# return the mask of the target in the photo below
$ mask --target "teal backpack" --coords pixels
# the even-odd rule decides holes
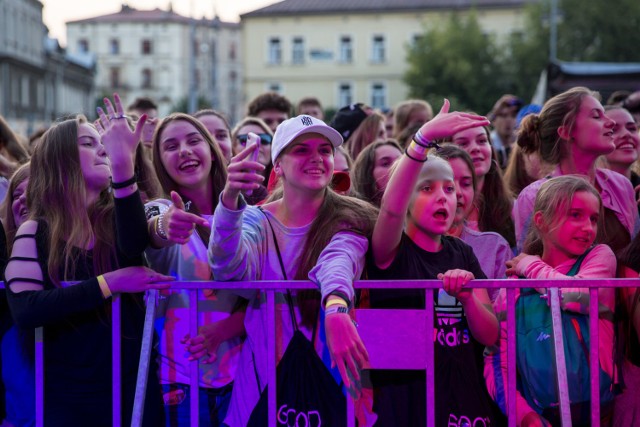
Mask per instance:
[[[540,414],[557,411],[559,404],[554,354],[551,310],[547,303],[535,289],[523,288],[516,304],[516,333],[517,337],[516,354],[518,373],[518,388],[530,406]],[[589,416],[590,387],[589,354],[590,333],[589,328],[589,316],[562,310],[562,326],[569,395],[572,409],[572,418]],[[600,368],[600,391],[601,403],[610,402],[614,396],[611,390],[612,378]],[[574,276],[578,271],[587,252],[577,259],[567,276]]]

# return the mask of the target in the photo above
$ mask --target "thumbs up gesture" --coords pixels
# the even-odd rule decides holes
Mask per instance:
[[[173,191],[171,193],[172,204],[168,211],[163,214],[163,227],[168,240],[177,244],[184,244],[188,242],[197,225],[210,227],[209,223],[202,217],[186,211],[184,203],[180,196],[177,192]]]

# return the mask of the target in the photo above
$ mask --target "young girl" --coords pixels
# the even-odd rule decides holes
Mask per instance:
[[[475,199],[476,185],[476,178],[471,157],[464,150],[453,144],[446,144],[436,151],[436,155],[448,161],[453,171],[457,200],[457,205],[453,223],[447,234],[459,238],[471,246],[487,278],[492,279],[505,279],[506,262],[512,258],[513,254],[506,240],[496,232],[480,232],[469,228],[466,224],[466,219],[473,208],[473,203]],[[497,295],[498,289],[489,289],[488,293],[493,301]]]
[[[628,179],[612,170],[596,168],[596,161],[600,156],[610,154],[615,148],[613,134],[614,121],[607,117],[595,93],[583,87],[575,87],[548,100],[539,114],[532,114],[524,118],[518,134],[518,144],[526,153],[538,152],[542,161],[557,167],[550,176],[577,174],[584,176],[601,193],[604,212],[595,242],[608,244],[616,253],[627,246],[638,229],[638,213],[633,189]],[[513,207],[513,211],[518,249],[522,249],[527,232],[532,224],[533,206],[537,191],[548,178],[544,178],[531,184],[520,193]]]
[[[482,383],[481,370],[477,362],[483,346],[494,344],[498,337],[498,324],[485,289],[465,289],[465,285],[474,278],[486,278],[471,248],[460,240],[446,235],[454,219],[456,207],[456,190],[452,171],[447,161],[426,154],[431,141],[471,127],[487,125],[487,118],[465,113],[448,113],[450,103],[446,100],[438,115],[422,126],[414,141],[399,160],[382,199],[379,217],[374,230],[371,249],[373,261],[368,270],[370,279],[389,280],[414,279],[442,279],[444,289],[434,293],[436,315],[434,328],[435,354],[435,372],[436,426],[447,425],[469,419],[471,424],[490,425],[495,423],[491,401]],[[425,372],[407,371],[372,371],[373,387],[379,389],[374,401],[374,411],[379,415],[379,425],[421,426],[425,424]],[[370,291],[371,308],[424,308],[424,292],[394,289],[382,291]],[[444,338],[448,335],[455,337],[453,341]]]
[[[10,307],[21,332],[32,332],[35,327],[44,327],[45,364],[44,377],[45,425],[50,426],[89,425],[108,426],[112,425],[111,396],[111,318],[108,300],[112,294],[122,294],[122,424],[130,424],[134,397],[144,315],[143,292],[148,289],[169,287],[158,283],[173,279],[141,266],[142,252],[148,241],[144,211],[135,183],[133,157],[145,119],[141,119],[133,133],[128,126],[118,96],[115,108],[106,99],[107,115],[99,110],[104,133],[102,137],[83,117],[67,120],[50,127],[32,156],[27,203],[30,218],[18,230],[6,274]],[[160,410],[160,395],[153,364],[149,371],[144,422],[148,425],[158,425]],[[111,177],[113,194],[108,191]],[[64,284],[70,281],[80,281],[75,284]]]
[[[165,194],[170,195],[171,200],[160,199],[147,203],[146,210],[154,249],[150,248],[146,252],[152,268],[162,273],[174,275],[180,280],[212,280],[206,254],[213,212],[226,181],[226,160],[206,129],[197,119],[183,113],[174,113],[163,119],[154,135],[153,152],[155,169]],[[199,426],[219,426],[225,417],[242,342],[244,310],[239,309],[240,299],[229,290],[198,290],[200,335],[186,341],[189,330],[189,290],[173,290],[163,295],[156,324],[160,340],[159,350],[160,380],[163,389],[167,426],[189,426],[190,365],[194,357],[201,359],[199,366],[200,402]],[[185,351],[183,343],[195,354]]]
[[[334,149],[343,142],[338,132],[311,116],[299,116],[287,120],[278,126],[271,153],[275,173],[282,182],[282,197],[262,205],[262,210],[246,205],[240,191],[257,188],[263,181],[261,174],[264,166],[250,159],[253,149],[247,148],[232,159],[226,185],[215,211],[209,250],[211,267],[216,280],[280,280],[285,279],[310,280],[317,284],[321,294],[291,291],[292,299],[287,298],[287,293],[276,293],[276,348],[279,361],[293,334],[292,318],[286,300],[292,304],[297,324],[310,341],[315,342],[317,351],[328,348],[346,386],[351,386],[351,378],[359,379],[359,371],[368,356],[347,311],[352,305],[354,291],[351,283],[361,275],[368,237],[375,220],[375,210],[365,203],[352,198],[337,195],[329,187],[332,178]],[[267,383],[267,317],[264,292],[252,292],[245,320],[247,336],[242,352],[226,423],[232,426],[246,425],[263,389]],[[311,338],[320,305],[329,307],[324,318],[326,339]]]
[[[511,218],[512,202],[509,192],[502,178],[502,174],[499,165],[495,160],[488,128],[484,126],[478,126],[454,133],[450,139],[453,143],[459,146],[469,153],[473,161],[477,183],[477,191],[472,210],[467,217],[467,224],[470,228],[480,231],[491,231],[496,232],[505,238],[511,247],[515,247],[515,240],[513,222]]]
[[[507,274],[533,279],[614,278],[616,273],[616,260],[612,251],[607,245],[599,244],[592,248],[598,230],[598,222],[602,212],[602,205],[599,193],[584,178],[570,175],[550,179],[541,186],[537,194],[533,215],[533,226],[528,237],[524,252],[508,262]],[[507,329],[505,323],[501,329],[499,345],[490,349],[485,359],[485,374],[488,390],[504,411],[507,406],[506,368]],[[599,356],[601,369],[611,378],[613,373],[613,317],[615,294],[612,288],[600,288],[598,292],[601,311],[599,322]],[[516,392],[517,424],[524,426],[550,422],[554,425],[557,407],[542,407],[520,388]],[[562,288],[561,310],[587,315],[589,311],[589,291],[585,288]],[[501,321],[506,323],[506,292],[502,289],[494,305]],[[577,259],[586,253],[576,275],[568,276]],[[537,372],[530,372],[532,367],[517,365],[519,375],[526,373],[535,376]],[[574,425],[590,422],[589,411],[582,420],[574,419]],[[545,289],[527,289],[527,292],[545,293]],[[516,294],[519,299],[524,291],[517,290]],[[601,389],[607,389],[607,384],[603,384],[601,375]],[[590,348],[587,340],[584,348]],[[554,363],[546,364],[553,369]],[[544,376],[549,371],[538,373]],[[518,347],[518,353],[525,350]],[[582,348],[576,350],[582,352]]]

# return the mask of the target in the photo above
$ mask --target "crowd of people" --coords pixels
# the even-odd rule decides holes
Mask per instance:
[[[434,291],[435,423],[439,426],[497,426],[506,424],[507,399],[515,397],[517,426],[559,426],[558,396],[555,387],[546,288],[522,288],[517,291],[517,395],[507,396],[506,291],[502,288],[469,288],[472,279],[514,279],[637,278],[640,271],[638,121],[640,95],[616,92],[603,106],[598,93],[577,86],[538,105],[527,105],[515,95],[503,95],[486,116],[458,111],[445,99],[438,113],[424,100],[405,100],[390,110],[378,111],[362,103],[344,106],[325,124],[323,107],[315,97],[302,98],[296,106],[279,93],[264,93],[248,103],[247,116],[234,125],[215,109],[160,117],[152,99],[138,99],[126,108],[117,93],[97,109],[93,123],[83,114],[58,121],[29,140],[15,134],[0,116],[0,195],[1,199],[0,262],[5,282],[1,303],[2,426],[35,426],[34,329],[44,327],[44,410],[46,426],[112,426],[111,297],[122,296],[122,423],[131,422],[148,289],[159,289],[153,351],[146,391],[143,423],[148,426],[190,426],[190,393],[199,393],[199,426],[252,426],[267,380],[268,324],[265,292],[242,289],[198,289],[198,335],[189,336],[189,291],[172,287],[171,281],[311,280],[318,290],[285,290],[276,293],[276,361],[282,360],[293,337],[304,335],[340,387],[357,397],[357,421],[362,426],[423,426],[426,422],[425,371],[369,369],[367,349],[359,336],[354,314],[359,308],[425,309],[425,290],[414,289],[354,290],[354,280],[442,280],[442,288]],[[634,426],[640,415],[640,287],[599,290],[599,347],[601,426]],[[567,355],[573,425],[590,425],[588,288],[566,287],[560,299]],[[189,386],[192,363],[199,363],[198,391]]]

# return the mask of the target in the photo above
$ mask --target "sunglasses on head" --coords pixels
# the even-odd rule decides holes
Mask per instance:
[[[272,136],[268,134],[264,133],[260,133],[262,134],[256,134],[260,137],[260,141],[261,145],[270,145],[272,142]],[[242,146],[246,146],[248,137],[248,134],[241,134],[236,136],[239,142]]]

